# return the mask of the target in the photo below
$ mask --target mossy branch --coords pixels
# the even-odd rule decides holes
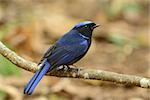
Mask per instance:
[[[150,88],[150,78],[149,78],[138,76],[131,75],[121,74],[113,72],[106,71],[93,69],[87,69],[77,68],[71,67],[69,70],[65,71],[63,70],[55,71],[47,73],[47,75],[60,77],[73,78],[89,79],[94,80],[99,80],[113,82],[121,84],[129,85],[134,86],[138,86],[144,88]],[[1,42],[0,43],[0,54],[2,55],[9,60],[14,64],[19,67],[26,70],[32,72],[36,72],[34,71],[38,70],[37,64],[30,61],[28,61],[19,56],[14,52],[9,49]]]

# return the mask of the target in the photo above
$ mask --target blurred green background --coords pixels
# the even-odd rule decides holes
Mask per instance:
[[[89,20],[102,25],[94,31],[92,45],[88,53],[82,60],[75,64],[77,66],[81,66],[87,68],[99,69],[117,72],[127,74],[139,75],[147,77],[150,77],[149,52],[149,34],[148,30],[149,24],[149,0],[0,0],[0,40],[8,47],[24,58],[38,63],[45,52],[50,46],[66,32],[70,30],[73,26],[79,22]],[[32,96],[23,95],[23,89],[25,85],[34,74],[18,68],[12,64],[6,59],[0,55],[0,100],[150,100],[150,91],[146,89],[139,88],[130,86],[126,86],[100,81],[83,80],[51,77],[46,77],[42,80]]]

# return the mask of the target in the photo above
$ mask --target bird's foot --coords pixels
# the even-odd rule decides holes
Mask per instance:
[[[73,66],[69,67],[77,70],[77,74],[79,77],[81,69],[76,66],[77,65],[71,65]]]
[[[63,65],[59,67],[58,66],[57,71],[62,70],[64,70],[66,72],[71,68],[67,65]]]
[[[70,68],[68,65],[63,65],[63,68],[66,73]]]
[[[81,69],[79,67],[77,71],[78,77],[80,74]]]
[[[63,69],[63,66],[60,66],[55,69],[58,71]]]
[[[77,69],[77,74],[79,75],[81,69],[79,68],[75,65],[74,65],[70,68],[74,68]]]

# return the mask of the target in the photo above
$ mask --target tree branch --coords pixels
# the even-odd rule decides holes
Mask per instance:
[[[141,77],[139,76],[129,75],[121,74],[113,72],[106,71],[100,70],[89,69],[77,68],[72,67],[66,71],[62,70],[58,71],[55,71],[47,73],[47,75],[55,76],[59,77],[76,78],[87,79],[100,80],[112,82],[128,85],[137,86],[144,88],[150,88],[150,78]],[[14,64],[17,66],[21,68],[29,71],[34,72],[37,70],[38,70],[37,64],[34,63],[30,61],[28,61],[24,59],[19,56],[14,52],[9,49],[1,42],[0,43],[0,54],[2,55],[9,60]]]

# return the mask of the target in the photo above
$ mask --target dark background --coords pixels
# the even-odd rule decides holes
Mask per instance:
[[[0,0],[0,39],[3,43],[22,57],[24,58],[38,63],[45,52],[49,47],[51,45],[66,32],[70,30],[73,26],[79,22],[89,20],[102,25],[94,31],[92,45],[88,53],[82,60],[75,64],[77,66],[88,68],[106,70],[120,73],[136,75],[148,77],[150,76],[149,53],[149,41],[148,26],[149,18],[148,14],[149,0]],[[25,85],[34,74],[19,68],[12,64],[0,55],[0,100],[70,100],[150,100],[150,90],[136,87],[120,85],[108,82],[89,80],[74,79],[51,77],[44,77],[44,78],[36,89],[32,96],[27,96],[23,95],[23,89]]]

